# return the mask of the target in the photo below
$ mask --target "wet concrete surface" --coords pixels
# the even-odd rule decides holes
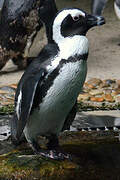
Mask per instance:
[[[82,129],[86,129],[89,130],[93,128],[99,128],[99,130],[106,126],[106,129],[107,131],[107,127],[120,127],[120,121],[119,110],[115,110],[117,111],[98,111],[82,112],[78,112],[74,121],[71,127],[71,131],[78,131]],[[0,115],[0,141],[3,141],[9,138],[10,134],[10,120],[12,117],[12,115]],[[115,131],[117,131],[120,129],[114,128]]]
[[[120,126],[120,114],[119,110],[115,110],[117,111],[98,111],[78,112],[76,116],[75,120],[72,125],[72,127],[74,127],[78,129],[78,130],[82,130],[85,129],[90,131],[91,129],[100,130],[104,129],[107,130],[112,129],[117,131]],[[104,128],[105,127],[107,128]]]
[[[10,115],[4,115],[2,116],[1,114],[0,119],[0,141],[2,141],[8,139],[8,138],[10,135],[10,119],[13,117]]]

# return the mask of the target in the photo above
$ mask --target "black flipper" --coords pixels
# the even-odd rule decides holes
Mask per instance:
[[[45,71],[44,69],[40,69],[36,74],[34,74],[31,72],[28,77],[23,77],[18,86],[16,94],[15,111],[14,117],[13,118],[11,122],[11,131],[13,143],[16,141],[18,143],[20,140],[21,142],[21,136],[23,132],[25,126],[30,114],[34,98],[36,89],[37,87],[38,82],[40,82],[44,76],[45,75]]]
[[[58,50],[57,46],[53,44],[54,45],[46,45],[40,53],[37,58],[32,58],[34,59],[30,64],[23,75],[20,81],[19,82],[16,92],[15,99],[15,111],[13,119],[11,121],[11,132],[14,145],[16,140],[16,144],[17,144],[21,141],[21,137],[25,126],[30,114],[34,109],[34,107],[38,107],[42,97],[41,89],[42,83],[43,83],[45,78],[48,74],[49,73],[46,69],[46,66],[51,64],[51,60],[55,57],[58,52]],[[40,97],[38,97],[37,92],[39,92]],[[37,105],[36,103],[37,100]]]

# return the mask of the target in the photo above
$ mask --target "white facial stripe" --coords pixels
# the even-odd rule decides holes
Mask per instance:
[[[61,23],[65,18],[66,16],[70,14],[73,18],[74,17],[80,15],[84,17],[85,17],[85,13],[81,11],[78,9],[72,9],[68,10],[64,10],[60,12],[57,16],[54,21],[54,24],[58,25],[56,24],[61,24]]]
[[[55,19],[53,25],[53,40],[57,43],[58,43],[65,38],[61,35],[61,24],[65,18],[65,16],[66,18],[68,14],[69,16],[69,14],[73,17],[81,15],[81,16],[85,17],[85,13],[81,11],[78,9],[71,9],[67,10],[64,10],[59,13]]]
[[[22,96],[22,92],[20,90],[20,93],[18,97],[16,109],[16,111],[18,119],[19,121],[19,112],[21,108],[21,102]]]

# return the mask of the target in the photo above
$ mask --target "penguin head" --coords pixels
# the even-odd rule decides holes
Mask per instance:
[[[68,9],[64,9],[58,12],[53,22],[52,30],[53,36],[53,40],[57,43],[58,43],[62,40],[67,37],[71,37],[77,35],[81,35],[85,36],[88,30],[93,27],[96,26],[104,24],[105,22],[104,18],[101,16],[96,16],[88,14],[84,11],[80,9],[76,8],[66,8]]]

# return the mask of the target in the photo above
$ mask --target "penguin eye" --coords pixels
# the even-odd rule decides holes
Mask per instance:
[[[78,21],[80,18],[79,14],[78,16],[76,16],[72,17],[73,21]]]

